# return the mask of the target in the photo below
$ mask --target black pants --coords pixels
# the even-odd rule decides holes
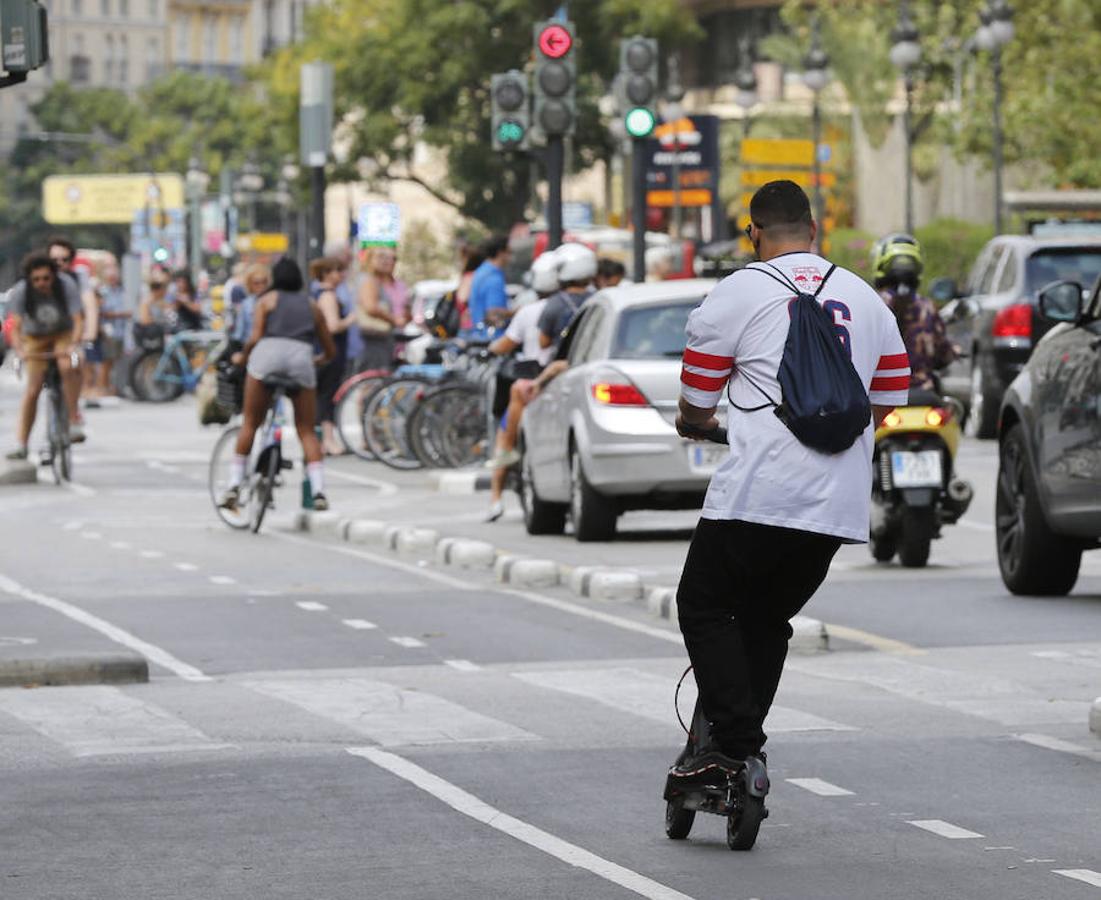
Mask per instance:
[[[836,537],[739,521],[701,519],[693,537],[677,593],[679,622],[697,682],[702,709],[711,726],[713,737],[725,753],[737,759],[758,752],[766,741],[763,724],[777,690],[792,631],[789,620],[800,611],[821,584],[841,543]]]
[[[346,355],[338,353],[336,357],[319,369],[317,377],[317,410],[316,414],[317,424],[335,421],[335,406],[334,401],[335,395],[342,383],[347,363]]]

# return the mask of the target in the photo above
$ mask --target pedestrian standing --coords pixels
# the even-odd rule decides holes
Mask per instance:
[[[715,744],[699,756],[684,758],[670,771],[670,782],[714,777],[715,770],[736,771],[750,755],[763,759],[764,723],[777,688],[792,631],[789,621],[819,588],[841,543],[868,541],[874,427],[870,425],[843,452],[820,452],[803,443],[771,407],[782,399],[779,372],[785,353],[796,292],[810,294],[832,318],[837,336],[870,403],[875,426],[897,405],[906,404],[910,370],[896,321],[873,288],[852,273],[811,252],[817,230],[806,194],[790,180],[766,183],[752,198],[747,234],[760,261],[725,278],[689,317],[677,430],[684,435],[717,427],[716,408],[727,391],[730,453],[713,476],[688,553],[677,594],[679,622],[699,689],[699,702]]]
[[[100,265],[98,293],[100,300],[100,327],[98,339],[101,360],[98,371],[97,392],[102,396],[114,394],[112,379],[112,370],[123,351],[126,323],[131,317],[122,283],[118,262],[113,256]]]
[[[357,299],[356,320],[362,338],[363,350],[357,363],[358,370],[392,370],[394,362],[395,331],[408,323],[408,292],[405,284],[395,277],[396,252],[388,247],[374,247],[367,252],[367,271],[361,281]]]
[[[335,430],[335,395],[343,380],[347,364],[348,333],[356,326],[356,311],[341,304],[337,289],[345,277],[345,270],[340,260],[334,257],[321,257],[310,264],[311,279],[317,287],[315,300],[333,337],[336,350],[334,358],[319,370],[317,388],[317,418],[322,430],[322,446],[326,455],[337,456],[347,452]]]
[[[511,258],[507,236],[500,234],[489,238],[481,245],[480,254],[484,260],[475,271],[472,277],[468,304],[469,320],[473,329],[488,330],[504,323],[508,317],[508,299],[505,270]]]
[[[267,291],[271,285],[271,269],[264,263],[253,263],[246,267],[241,276],[242,280],[241,289],[245,292],[234,308],[234,316],[230,336],[232,341],[241,346],[245,343],[251,333],[255,303],[258,297]]]
[[[190,273],[181,269],[171,275],[170,316],[174,323],[174,331],[197,331],[203,329],[203,310],[193,282]]]

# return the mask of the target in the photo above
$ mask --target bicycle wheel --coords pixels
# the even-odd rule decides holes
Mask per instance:
[[[157,403],[173,401],[183,393],[183,373],[178,359],[174,356],[166,356],[160,351],[147,351],[135,360],[130,370],[130,386],[138,400]],[[161,367],[162,357],[165,363]]]
[[[407,419],[423,395],[429,383],[423,379],[399,377],[385,384],[371,397],[364,414],[364,428],[368,447],[381,462],[395,469],[406,470],[421,468],[422,464],[409,447],[407,439]]]
[[[241,427],[237,425],[225,429],[221,434],[212,452],[208,473],[208,484],[210,497],[216,512],[223,522],[232,528],[242,530],[248,528],[250,523],[248,512],[253,480],[250,467],[246,469],[246,477],[239,487],[240,499],[237,509],[232,511],[220,508],[219,504],[222,497],[229,487],[230,463],[236,451],[237,440]]]
[[[279,472],[281,463],[281,444],[275,443],[262,451],[259,458],[255,475],[255,486],[252,494],[251,503],[252,533],[259,533],[265,514],[271,505],[277,476]]]
[[[51,388],[48,392],[48,416],[47,427],[51,469],[55,483],[59,485],[69,478],[69,468],[67,456],[69,452],[66,437],[67,416],[58,388]]]
[[[432,468],[446,468],[451,466],[446,456],[440,439],[443,432],[443,426],[450,389],[436,389],[427,394],[408,417],[407,440],[411,450],[424,466]]]
[[[485,391],[477,385],[462,385],[451,389],[445,409],[440,440],[444,456],[452,467],[470,466],[487,460],[491,454],[492,435],[488,433]]]
[[[335,424],[337,431],[344,446],[357,457],[368,460],[376,458],[367,444],[364,429],[364,414],[367,404],[371,397],[384,383],[388,374],[381,370],[371,370],[352,377],[341,386],[336,395]]]

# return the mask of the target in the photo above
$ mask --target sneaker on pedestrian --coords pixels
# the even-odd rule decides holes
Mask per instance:
[[[218,504],[218,508],[233,512],[237,511],[239,505],[240,495],[239,487],[235,486],[227,489],[223,494]]]
[[[521,454],[515,449],[503,450],[497,455],[486,462],[485,467],[491,469],[508,468],[520,462],[522,458]]]
[[[503,501],[499,500],[492,503],[486,517],[485,522],[490,523],[495,522],[501,518],[505,511]]]
[[[69,429],[69,438],[72,443],[81,443],[86,440],[86,436],[83,425],[84,424],[78,422],[76,423],[71,423]]]
[[[24,445],[13,450],[6,454],[5,459],[13,461],[23,461],[28,459],[28,448]]]
[[[323,493],[318,493],[313,495],[313,510],[317,512],[328,511],[330,507],[329,502]]]

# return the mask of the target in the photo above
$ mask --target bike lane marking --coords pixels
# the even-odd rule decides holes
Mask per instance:
[[[1101,873],[1087,869],[1062,869],[1058,870],[1052,870],[1054,874],[1079,881],[1095,887],[1101,888]]]
[[[0,591],[40,605],[63,615],[142,655],[185,680],[199,682],[213,680],[197,668],[182,661],[164,649],[152,644],[117,626],[66,601],[37,592],[0,573]]]
[[[580,868],[649,900],[693,900],[689,896],[509,815],[401,756],[373,747],[347,747],[347,753],[367,760],[433,796],[456,811],[574,867]]]
[[[787,782],[819,796],[829,797],[838,796],[853,796],[853,792],[818,778],[786,778]]]
[[[908,820],[908,823],[919,828],[948,839],[972,839],[984,837],[978,833],[939,819],[931,819],[929,820]]]

